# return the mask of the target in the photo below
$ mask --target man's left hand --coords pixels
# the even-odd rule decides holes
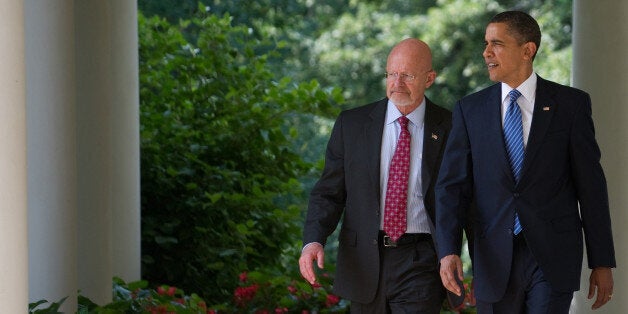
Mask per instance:
[[[611,268],[607,267],[597,267],[592,270],[590,277],[590,284],[589,288],[588,299],[592,299],[597,291],[597,297],[592,307],[593,310],[598,309],[611,300],[613,293],[613,283],[612,272]]]

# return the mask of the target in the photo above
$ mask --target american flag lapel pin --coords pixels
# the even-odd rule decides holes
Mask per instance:
[[[543,111],[549,111],[550,110],[550,106],[545,106],[541,109],[543,109]]]
[[[433,134],[432,132],[431,137],[434,141],[437,141],[438,139],[438,135],[434,133]]]

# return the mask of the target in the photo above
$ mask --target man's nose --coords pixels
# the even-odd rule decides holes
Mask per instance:
[[[492,55],[492,50],[489,45],[487,45],[484,50],[482,55],[486,58],[487,57],[491,55]]]

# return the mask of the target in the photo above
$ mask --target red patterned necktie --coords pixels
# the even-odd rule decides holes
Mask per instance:
[[[401,126],[401,132],[398,140],[396,149],[390,164],[385,201],[384,222],[384,232],[395,242],[405,233],[407,226],[407,200],[410,157],[410,134],[407,128],[409,121],[407,117],[403,116],[398,119]]]

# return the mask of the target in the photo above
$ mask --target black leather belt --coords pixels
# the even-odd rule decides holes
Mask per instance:
[[[431,240],[431,235],[428,233],[406,233],[401,236],[396,242],[392,241],[389,236],[388,236],[381,230],[379,234],[380,239],[380,243],[382,243],[384,247],[394,247],[411,244],[427,240]]]

